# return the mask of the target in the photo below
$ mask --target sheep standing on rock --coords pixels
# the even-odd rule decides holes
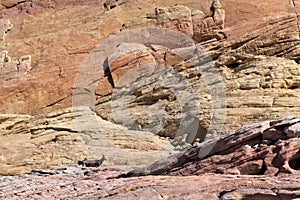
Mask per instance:
[[[106,0],[103,4],[104,9],[107,11],[108,11],[116,7],[117,6],[121,5],[121,4],[125,3],[126,0]]]

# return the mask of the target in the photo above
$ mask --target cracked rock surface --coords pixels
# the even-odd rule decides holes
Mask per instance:
[[[36,115],[72,106],[76,79],[88,56],[98,49],[105,50],[109,47],[95,47],[106,37],[143,27],[153,27],[166,28],[183,34],[187,38],[196,40],[193,48],[173,48],[170,44],[166,46],[148,43],[126,44],[119,43],[97,68],[91,69],[89,73],[105,75],[99,80],[97,89],[90,94],[94,97],[91,101],[96,108],[97,115],[106,120],[123,125],[130,129],[152,132],[160,136],[178,139],[177,131],[182,123],[184,129],[194,122],[200,127],[195,139],[188,137],[189,133],[178,132],[184,142],[192,143],[219,136],[247,124],[299,113],[299,52],[298,1],[278,1],[270,3],[261,2],[257,0],[229,2],[212,1],[200,3],[192,1],[123,1],[118,3],[114,1],[106,1],[107,4],[117,5],[107,11],[103,7],[104,1],[67,1],[2,1],[1,34],[6,35],[1,48],[0,75],[2,84],[0,86],[0,112],[4,114],[27,114]],[[223,100],[219,101],[226,103],[226,117],[216,117],[213,130],[208,130],[211,124],[213,95],[205,83],[205,74],[201,69],[213,67],[220,75],[219,80],[224,85]],[[133,74],[126,83],[130,86],[138,86],[128,95],[113,96],[113,86],[129,72],[141,66],[140,70],[148,75]],[[113,118],[111,105],[113,97],[117,106],[123,105],[124,98],[131,99],[127,107],[131,115],[128,122],[129,117],[121,115],[117,120]],[[167,66],[180,75],[174,87],[169,82],[166,88],[157,83],[158,78],[168,82],[168,72],[162,72],[158,66]],[[210,58],[203,66],[193,67],[194,49],[203,49]],[[188,103],[182,102],[169,86],[176,91],[187,91],[183,95]],[[107,64],[110,69],[110,73],[100,68]],[[180,112],[184,109],[194,112],[186,115]],[[140,83],[150,80],[150,84],[142,87]],[[178,86],[181,80],[186,83],[184,87]],[[153,67],[156,73],[150,74]],[[189,115],[196,117],[196,122]],[[193,108],[200,107],[198,112]]]
[[[27,175],[21,178],[11,177],[6,177],[1,181],[0,186],[1,190],[0,195],[1,199],[92,199],[139,199],[143,198],[152,199],[190,199],[233,200],[242,198],[247,200],[254,199],[283,199],[290,200],[299,198],[299,176],[297,175],[276,178],[265,176],[248,176],[226,175],[218,175],[206,174],[198,176],[185,177],[171,176],[153,176],[123,179],[125,178],[114,179],[121,172],[110,170],[96,170],[85,176],[83,175],[62,174],[50,175]],[[82,169],[77,169],[79,174]]]
[[[300,156],[299,152],[300,146],[300,141],[299,137],[300,131],[300,118],[291,116],[268,121],[261,122],[251,125],[245,126],[232,132],[227,135],[215,140],[209,140],[179,153],[160,160],[148,166],[132,170],[122,176],[160,175],[176,175],[185,176],[198,175],[206,173],[234,174],[251,175],[265,175],[280,176],[286,174],[299,174],[300,165],[299,160]]]
[[[69,164],[74,164],[85,158],[90,159],[99,159],[105,154],[106,160],[102,166],[127,169],[148,164],[162,157],[170,155],[174,151],[171,145],[167,139],[160,138],[152,133],[143,131],[132,131],[122,126],[113,124],[103,120],[99,117],[87,107],[75,107],[73,108],[59,110],[43,115],[38,116],[22,115],[0,115],[1,126],[0,145],[1,154],[0,161],[0,174],[5,175],[23,174],[34,169],[42,169]]]
[[[290,200],[300,198],[300,152],[300,118],[296,116],[300,110],[300,47],[299,21],[300,5],[298,0],[280,0],[268,1],[254,0],[218,1],[172,0],[168,1],[150,0],[1,0],[0,5],[0,194],[0,199],[204,199],[285,199]],[[115,41],[103,46],[96,46],[112,38],[146,26],[148,31],[167,29],[174,32],[153,37],[146,31],[136,35],[127,35],[130,42]],[[213,95],[219,90],[209,90],[208,85],[216,85],[222,83],[225,98],[214,101]],[[212,101],[224,106],[226,113],[224,118],[212,114]],[[74,96],[88,93],[92,98],[81,97],[83,105],[74,103]],[[78,90],[76,83],[102,74]],[[84,65],[91,65],[83,79],[78,79]],[[77,166],[78,161],[84,165],[89,161],[100,168]],[[100,59],[96,51],[108,53]],[[144,36],[148,36],[149,41],[137,42]],[[91,85],[97,85],[96,90],[90,90]],[[218,78],[207,74],[219,74]],[[89,61],[90,55],[97,55]],[[173,77],[171,71],[178,75]]]
[[[208,141],[182,152],[160,160],[148,166],[125,172],[120,170],[106,168],[90,168],[73,165],[44,170],[34,170],[22,176],[6,176],[0,177],[0,199],[109,199],[139,199],[143,198],[152,199],[210,199],[233,200],[244,199],[248,200],[255,199],[276,199],[292,200],[300,197],[299,154],[300,145],[299,138],[300,131],[299,126],[300,118],[291,116],[245,126],[214,142]]]

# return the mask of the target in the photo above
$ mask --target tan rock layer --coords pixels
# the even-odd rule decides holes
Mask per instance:
[[[25,76],[31,69],[31,57],[30,55],[26,55],[22,56],[16,60],[11,60],[11,59],[8,54],[8,51],[6,50],[7,44],[5,40],[5,36],[13,27],[9,20],[0,20],[0,39],[1,37],[0,44],[0,79],[3,86],[13,79],[19,79]]]
[[[96,111],[102,118],[112,121],[116,120],[113,115],[116,110],[125,109],[131,113],[130,118],[126,117],[118,122],[134,129],[134,124],[142,128],[146,127],[151,121],[150,117],[157,116],[158,120],[161,113],[157,110],[150,109],[151,106],[157,106],[161,111],[164,106],[167,115],[165,123],[157,122],[161,125],[165,125],[165,129],[157,134],[174,138],[177,133],[180,121],[183,117],[181,112],[182,106],[176,99],[176,93],[171,92],[170,88],[176,91],[184,90],[188,91],[187,86],[192,86],[194,92],[190,93],[187,99],[192,99],[193,94],[197,94],[197,103],[200,107],[200,112],[196,113],[194,108],[190,108],[199,119],[201,123],[200,127],[206,129],[209,127],[210,115],[212,108],[210,104],[212,96],[207,87],[203,78],[207,73],[202,71],[206,65],[202,65],[198,67],[194,67],[188,62],[184,62],[182,57],[175,53],[176,49],[170,50],[161,47],[156,49],[146,48],[143,45],[131,44],[133,48],[131,53],[125,53],[125,45],[121,45],[115,52],[124,52],[118,57],[116,53],[112,54],[115,60],[111,59],[110,64],[111,74],[114,81],[121,89],[116,88],[114,90],[106,78],[102,79],[97,90],[97,95]],[[275,118],[284,115],[297,114],[299,109],[298,99],[299,95],[299,80],[300,75],[299,66],[295,61],[285,58],[277,58],[269,56],[258,56],[251,54],[245,54],[233,53],[229,55],[222,55],[215,63],[211,61],[211,65],[220,70],[220,75],[226,87],[224,91],[227,107],[226,109],[225,124],[221,132],[225,133],[241,126],[249,122],[254,123],[259,120]],[[183,81],[178,81],[178,86],[163,87],[157,76],[165,76],[167,68],[160,68],[154,67],[159,65],[166,66],[172,66],[171,68],[182,77]],[[133,85],[137,86],[141,84],[134,92],[122,95],[122,89],[127,88],[129,92]],[[113,110],[111,106],[111,101],[119,106]],[[128,105],[124,103],[126,98],[132,99]],[[151,131],[159,130],[158,126],[153,126]],[[134,71],[139,73],[132,74],[128,77],[128,72],[133,73]],[[117,98],[111,98],[112,91]],[[149,80],[149,85],[142,85]],[[124,82],[125,74],[128,80]],[[123,80],[122,86],[118,81]],[[103,85],[106,86],[105,90],[102,89]],[[117,95],[120,90],[120,96]],[[121,119],[122,115],[117,117]],[[190,52],[194,52],[192,48]],[[143,70],[140,66],[144,66]],[[185,85],[184,81],[188,81]],[[187,47],[186,52],[189,52]]]
[[[75,107],[56,111],[43,115],[36,116],[24,115],[0,115],[0,174],[5,175],[10,175],[23,174],[34,169],[45,169],[68,164],[74,164],[85,158],[90,159],[100,159],[104,154],[106,158],[103,166],[107,166],[127,169],[131,169],[136,166],[142,166],[150,163],[173,152],[172,147],[167,139],[160,138],[152,133],[143,131],[131,131],[121,126],[103,120],[99,117],[87,107]]]

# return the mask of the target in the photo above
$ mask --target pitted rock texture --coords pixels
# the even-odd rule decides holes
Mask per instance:
[[[215,142],[216,146],[211,146],[214,142],[206,142],[183,152],[159,161],[152,165],[143,169],[137,169],[128,173],[120,170],[89,167],[84,167],[73,165],[43,170],[37,168],[22,176],[0,176],[0,199],[130,199],[210,199],[233,200],[244,199],[248,200],[255,199],[279,199],[293,200],[300,197],[299,159],[299,150],[300,118],[292,116],[249,125],[237,130]],[[8,124],[14,125],[14,122],[29,119],[30,115],[22,118],[15,116],[6,120]],[[258,169],[261,163],[266,166],[257,174]],[[266,159],[261,162],[256,159]],[[140,176],[138,177],[123,177],[128,176]],[[199,156],[204,157],[199,161]],[[201,166],[201,162],[207,164]],[[204,174],[200,171],[205,169]],[[215,172],[214,174],[207,172]]]
[[[0,89],[1,98],[0,105],[1,113],[11,113],[31,114],[46,113],[61,108],[71,107],[71,90],[79,67],[90,51],[96,45],[104,38],[111,34],[117,34],[124,23],[149,13],[153,13],[156,8],[172,9],[176,4],[188,10],[199,10],[191,13],[193,17],[197,16],[202,20],[201,16],[208,16],[212,14],[210,10],[212,1],[205,1],[201,2],[192,0],[153,1],[147,0],[129,1],[116,7],[108,12],[104,12],[103,1],[92,0],[75,2],[70,0],[60,1],[43,0],[39,1],[27,0],[23,1],[15,0],[5,0],[0,2],[0,10],[2,19],[9,19],[14,26],[7,36],[7,50],[12,60],[16,60],[23,55],[32,55],[30,76],[15,82],[4,83]],[[242,0],[234,2],[221,0],[222,8],[226,13],[224,32],[232,43],[239,40],[245,34],[258,29],[262,22],[268,22],[270,18],[283,16],[287,13],[295,17],[299,7],[297,0],[292,2],[279,0],[268,3],[257,0],[249,1]],[[215,45],[209,45],[213,50],[219,48]],[[179,22],[178,26],[183,26]]]
[[[234,190],[230,192],[224,192],[220,199],[223,200],[237,200],[241,198],[246,200],[255,199],[260,199],[264,200],[273,199],[286,199],[297,200],[299,196],[299,191],[297,190],[291,189],[293,190],[287,190],[283,189],[281,190],[276,188],[268,189],[252,188],[248,188],[246,189],[240,189]]]
[[[49,168],[69,164],[75,164],[77,161],[86,159],[100,159],[104,154],[106,159],[102,165],[126,169],[132,169],[133,167],[146,165],[162,157],[167,156],[174,152],[168,140],[159,137],[149,132],[141,131],[131,131],[119,125],[119,126],[103,120],[88,108],[82,107],[77,108],[69,108],[38,116],[22,115],[1,115],[0,118],[0,150],[1,148],[0,157],[0,174],[5,175],[23,174],[33,169],[44,168]]]
[[[299,175],[288,175],[283,177],[232,175],[209,174],[205,174],[197,176],[154,176],[127,178],[115,178],[122,172],[117,170],[92,168],[88,169],[75,166],[63,167],[45,171],[37,170],[22,177],[0,177],[0,199],[78,199],[131,199],[135,200],[146,199],[166,199],[175,200],[179,199],[220,200],[236,200],[241,199],[250,200],[252,199],[271,200],[292,200],[300,197],[299,191],[300,183]]]
[[[159,175],[175,175],[186,176],[197,175],[207,173],[236,174],[249,175],[271,175],[280,176],[286,174],[299,174],[300,165],[299,158],[300,141],[299,137],[300,133],[300,117],[286,117],[245,126],[217,140],[209,140],[189,149],[158,161],[146,167],[135,169],[123,175],[124,176]]]
[[[154,13],[150,13],[140,18],[126,22],[122,26],[123,29],[129,29],[148,26],[146,27],[156,26],[154,27],[168,28],[172,30],[178,31],[183,33],[191,37],[198,42],[201,43],[203,42],[207,44],[219,40],[223,40],[226,38],[226,34],[223,32],[225,20],[225,12],[222,8],[221,4],[217,1],[214,1],[211,6],[212,16],[205,15],[202,11],[198,10],[193,10],[187,7],[183,6],[177,6],[164,8],[164,7],[155,9]]]
[[[16,79],[24,78],[24,77],[31,69],[31,56],[29,55],[24,55],[20,57],[16,60],[11,60],[11,59],[8,54],[10,53],[6,50],[7,44],[5,38],[6,34],[13,28],[13,26],[10,21],[6,19],[7,20],[0,20],[0,39],[1,37],[0,44],[0,78],[2,85],[5,85],[10,83]]]
[[[273,18],[267,18],[265,22],[257,26],[257,29],[237,39],[225,38],[206,38],[205,34],[212,34],[205,29],[223,33],[226,19],[220,4],[216,1],[211,8],[213,12],[211,17],[206,16],[202,13],[204,20],[210,20],[214,22],[203,26],[196,26],[197,22],[193,17],[200,15],[200,11],[192,10],[187,7],[179,6],[168,8],[157,8],[154,13],[150,13],[146,16],[123,23],[123,29],[158,26],[175,30],[195,39],[196,47],[172,49],[154,44],[122,44],[107,58],[110,72],[106,79],[102,79],[97,90],[96,113],[108,121],[116,121],[132,129],[146,129],[165,137],[178,138],[188,143],[211,138],[212,132],[221,135],[248,123],[254,123],[260,120],[265,120],[287,115],[297,115],[299,110],[299,80],[300,74],[298,60],[299,52],[299,41],[298,20],[294,14],[283,14]],[[226,102],[226,117],[218,116],[219,123],[211,125],[211,119],[213,114],[212,103],[215,98],[206,84],[207,66],[220,72],[220,78],[225,85],[224,94],[224,99],[218,97],[220,102]],[[185,109],[190,110],[189,114],[199,119],[199,131],[193,138],[189,138],[190,133],[183,133],[177,130],[184,123],[191,125],[191,121],[187,122],[186,116],[181,112]],[[167,77],[160,66],[168,66],[183,77],[175,84],[185,86],[177,87],[162,82],[156,77]],[[113,117],[111,102],[115,102],[119,110],[124,109],[123,103],[124,99],[132,99],[126,108],[131,114],[130,118],[127,116],[122,119]],[[175,91],[185,90],[190,91],[187,86],[191,86],[193,91],[186,95],[186,99],[198,102],[192,107],[179,101]],[[118,94],[118,87],[114,91],[115,84],[128,78],[126,87],[124,83],[119,87],[133,88],[136,90],[125,94],[111,96],[114,92]],[[204,48],[204,55],[211,57],[199,63],[201,56],[197,50]],[[204,43],[196,39],[197,31],[203,31]],[[225,121],[225,126],[219,129],[223,124],[222,117]],[[195,106],[199,106],[200,111],[196,111]],[[214,130],[208,130],[210,126],[214,126]],[[141,73],[132,73],[138,69]],[[150,83],[146,86],[142,85],[146,82]],[[154,120],[158,124],[152,124]]]
[[[4,20],[1,20],[0,23],[0,49],[3,50],[4,50],[5,46],[6,48],[5,40],[5,36],[8,32],[9,31],[11,30],[13,26],[8,19]],[[1,60],[3,63],[2,59]]]
[[[209,59],[202,65],[194,67],[193,62],[197,63],[201,58],[196,52],[197,45],[186,48],[170,49],[165,47],[153,45],[149,48],[141,44],[122,44],[107,58],[113,85],[107,76],[100,81],[96,92],[97,96],[96,111],[99,116],[110,121],[116,121],[132,129],[147,129],[162,136],[174,138],[178,132],[179,126],[183,123],[192,124],[189,120],[180,121],[185,118],[182,112],[183,106],[192,113],[189,113],[199,119],[199,134],[192,139],[184,139],[192,144],[197,137],[203,140],[210,125],[212,110],[211,100],[216,97],[208,90],[210,89],[206,84],[208,80],[206,69],[216,70],[215,74],[219,76],[225,87],[223,92],[225,96],[226,106],[225,126],[217,130],[219,135],[223,134],[248,123],[253,123],[286,115],[296,115],[299,110],[299,93],[300,77],[299,64],[294,60],[282,57],[276,57],[232,52],[220,56],[216,61]],[[124,109],[131,113],[130,117],[120,115],[114,116],[114,112]],[[181,78],[176,79],[168,76],[171,71]],[[179,102],[182,96],[191,101],[187,103]],[[182,91],[189,91],[185,93],[178,94]],[[196,106],[200,107],[197,112]],[[188,62],[183,60],[187,58]]]
[[[272,3],[266,3],[254,0],[250,2],[242,0],[234,3],[225,1],[193,2],[195,1],[146,1],[124,2],[106,1],[119,4],[107,12],[103,7],[104,1],[79,1],[75,4],[71,1],[2,1],[2,8],[3,20],[9,19],[14,27],[6,35],[6,51],[4,51],[4,60],[18,60],[23,55],[32,55],[21,60],[26,61],[23,67],[14,66],[13,73],[8,66],[0,75],[3,81],[0,87],[0,113],[39,114],[71,106],[74,81],[78,75],[78,71],[93,48],[106,37],[112,34],[118,34],[123,25],[128,29],[136,27],[151,26],[169,28],[186,34],[201,43],[196,44],[198,48],[204,48],[213,61],[207,65],[215,65],[220,72],[226,86],[227,114],[225,126],[219,134],[225,133],[246,124],[287,115],[297,114],[299,110],[298,99],[299,93],[298,46],[299,41],[298,20],[296,14],[298,10],[298,2],[278,1]],[[120,58],[110,56],[111,75],[115,82],[123,76],[129,70],[140,64],[165,64],[172,67],[181,73],[200,97],[201,113],[195,115],[199,120],[200,126],[205,132],[211,121],[211,97],[199,73],[183,62],[177,55],[181,50],[170,51],[152,44],[134,52],[123,54]],[[165,126],[159,135],[173,138],[176,134],[180,121],[186,117],[179,114],[180,107],[173,94],[165,88],[155,85],[151,85],[146,88],[138,88],[133,97],[137,99],[132,108],[135,124],[129,124],[128,128],[135,127],[144,127],[150,124],[151,108],[158,114],[153,119],[163,111],[167,114]],[[110,115],[110,108],[112,85],[109,81],[102,79],[96,92],[97,97],[96,102],[97,114],[106,119],[113,121]],[[25,69],[25,76],[19,76],[15,69]],[[30,11],[22,8],[28,3]],[[194,141],[194,139],[187,139],[182,136],[185,141]],[[153,126],[150,131],[156,130],[158,126]],[[147,21],[146,25],[140,22]],[[133,55],[138,52],[142,54]]]

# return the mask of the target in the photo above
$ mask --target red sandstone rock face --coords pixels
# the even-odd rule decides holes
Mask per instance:
[[[103,3],[104,1],[105,0],[100,1],[94,0],[83,1],[83,0],[76,1],[75,5],[73,1],[51,0],[38,0],[40,1],[34,0],[3,0],[0,4],[0,16],[7,18],[10,17],[16,17],[17,15],[28,14],[35,14],[39,12],[44,12],[47,10],[61,9],[67,7],[65,6],[70,6],[74,5],[78,6],[83,5],[99,5],[99,3]]]
[[[242,198],[246,200],[257,199],[261,200],[280,199],[288,200],[295,199],[300,197],[299,186],[300,188],[299,175],[287,175],[283,177],[257,176],[234,175],[204,174],[197,176],[153,176],[129,178],[115,178],[122,172],[114,170],[92,168],[90,169],[72,166],[46,171],[35,171],[25,177],[0,177],[0,199],[11,199],[15,198],[22,199],[117,199],[134,199],[138,200],[143,199],[196,199],[203,200],[207,199],[212,200],[237,200]]]
[[[299,174],[300,165],[299,160],[300,156],[299,152],[300,146],[300,141],[299,137],[300,133],[299,125],[300,117],[287,117],[270,121],[266,121],[259,123],[243,127],[217,140],[210,140],[202,143],[195,147],[193,147],[182,152],[156,162],[146,167],[133,170],[122,176],[158,175],[198,175],[206,173],[237,174],[250,175],[273,175],[278,176],[286,174]]]
[[[211,1],[200,2],[182,0],[166,1],[104,1],[88,0],[90,1],[52,0],[2,0],[0,4],[0,113],[28,113],[35,114],[71,106],[72,89],[79,68],[92,49],[104,38],[112,34],[117,34],[125,23],[125,28],[144,27],[144,23],[181,32],[199,42],[206,49],[221,73],[227,88],[227,120],[224,132],[245,124],[288,114],[299,113],[299,89],[300,85],[299,56],[299,2],[293,0],[266,2],[255,0],[222,1],[222,10],[217,4],[210,13]],[[128,172],[70,167],[51,170],[37,170],[24,177],[0,177],[0,198],[43,199],[53,198],[78,199],[91,199],[95,198],[108,199],[184,199],[292,199],[300,197],[299,186],[299,117],[291,117],[251,125],[237,130],[219,140],[208,141],[167,158],[158,161],[151,165]],[[90,156],[84,149],[82,138],[77,135],[80,131],[69,127],[73,116],[67,109],[61,113],[39,118],[30,116],[1,116],[1,123],[1,152],[14,157],[2,157],[1,168],[5,170],[5,174],[23,173],[34,167],[46,167],[75,162],[79,157]],[[177,52],[190,52],[186,49],[166,49],[162,46],[135,44],[120,44],[119,49],[108,56],[108,63],[112,72],[106,74],[116,81],[137,65],[150,64],[165,64],[184,74],[195,88],[203,87],[197,78],[202,75],[193,70],[177,56]],[[113,143],[117,146],[134,152],[128,161],[129,153],[109,150],[105,166],[116,166],[141,165],[166,154],[166,147],[171,151],[170,142],[151,133],[129,130],[100,119],[106,128],[105,133],[110,135]],[[156,105],[155,109],[163,107],[171,114],[169,127],[160,135],[174,137],[177,128],[174,120],[181,120],[176,114],[179,110],[175,96],[167,89],[152,84],[136,90],[132,108],[135,114],[141,114],[136,119],[140,126],[149,124],[148,113],[149,105]],[[97,92],[97,113],[106,119],[110,119],[108,108],[113,85],[106,78],[101,80]],[[99,148],[93,147],[93,153],[101,153],[106,144],[101,138],[94,137]],[[200,125],[204,130],[210,118],[208,111],[201,120],[205,123]],[[209,104],[209,95],[204,95],[200,105]],[[145,175],[167,175],[157,176],[122,178],[118,177]],[[195,138],[183,138],[187,141],[193,142]],[[7,23],[7,18],[11,21],[13,27]],[[146,14],[146,21],[140,18]],[[127,26],[131,20],[134,26]],[[209,105],[202,110],[210,110]],[[9,143],[14,140],[14,147]],[[136,82],[130,79],[129,84]],[[142,72],[148,71],[143,67]]]
[[[222,9],[216,9],[212,17],[209,10],[211,2],[196,3],[192,1],[147,2],[147,1],[125,2],[105,12],[101,2],[91,1],[74,3],[73,1],[26,1],[32,5],[31,13],[22,12],[17,8],[27,2],[15,3],[10,6],[3,8],[4,18],[9,18],[14,26],[6,35],[5,40],[7,55],[14,61],[25,55],[31,55],[31,61],[30,68],[21,76],[15,74],[17,67],[3,69],[2,77],[9,75],[0,87],[0,113],[10,113],[35,114],[72,106],[72,90],[78,70],[95,45],[108,35],[118,33],[124,24],[146,15],[151,26],[155,22],[160,27],[167,27],[173,30],[181,31],[201,42],[201,47],[205,47],[221,72],[225,80],[228,105],[225,133],[244,124],[257,122],[256,118],[263,119],[269,119],[286,115],[295,114],[299,112],[298,96],[299,74],[297,63],[299,59],[299,37],[294,7],[287,2],[279,1],[274,4],[256,1],[247,2],[242,0],[237,2],[222,2]],[[118,79],[139,63],[165,63],[186,74],[187,78],[195,88],[201,87],[202,82],[195,79],[200,75],[193,72],[184,65],[175,65],[181,60],[172,53],[161,51],[154,52],[150,50],[143,55],[133,57],[130,53],[111,64],[113,78]],[[98,88],[96,94],[97,113],[103,118],[111,120],[109,116],[110,112],[108,105],[112,88],[108,80],[104,79],[99,81]],[[140,104],[145,96],[148,102],[154,99],[162,102],[158,106],[172,105],[168,108],[174,113],[179,110],[178,104],[168,101],[166,97],[173,99],[171,93],[159,88],[156,93],[146,92],[141,87],[141,95],[138,100]],[[208,126],[210,116],[209,95],[199,93],[204,98],[202,102],[204,113],[200,118],[204,123],[204,127]],[[173,137],[178,125],[179,116],[171,116],[170,129],[160,135]],[[146,111],[150,108],[144,105],[142,117],[136,120],[143,125],[149,123]],[[291,60],[277,60],[271,56],[285,57]],[[138,113],[140,107],[133,105],[133,113]],[[269,55],[265,60],[254,56]],[[284,68],[289,68],[288,73],[282,74]],[[266,73],[265,67],[273,69]],[[247,70],[250,62],[252,70]],[[291,104],[293,108],[287,109]],[[272,66],[266,64],[272,62]],[[3,4],[8,4],[6,0]],[[27,65],[22,68],[27,69]]]
[[[105,37],[113,33],[117,33],[123,23],[145,14],[153,12],[154,8],[178,5],[184,5],[202,11],[205,15],[210,13],[209,8],[211,2],[179,1],[138,1],[126,2],[104,13],[103,2],[94,0],[86,1],[52,1],[48,0],[38,1],[29,0],[25,1],[1,1],[1,15],[5,18],[9,18],[14,26],[6,37],[7,45],[7,49],[12,60],[15,60],[21,56],[28,55],[32,55],[32,69],[30,75],[15,81],[6,83],[4,87],[0,88],[1,99],[0,103],[1,113],[35,113],[46,112],[61,108],[71,106],[71,89],[73,85],[77,70],[91,49]],[[262,2],[257,0],[249,1],[240,0],[238,1],[227,1],[221,2],[226,13],[225,24],[225,32],[229,40],[236,41],[245,34],[257,29],[262,22],[268,22],[271,17],[279,17],[287,13],[294,16],[299,7],[295,1],[295,6],[287,1]],[[201,16],[195,14],[195,24],[202,20]],[[187,34],[192,30],[190,24],[186,30]],[[184,24],[179,23],[178,26],[186,27]],[[215,16],[215,20],[221,20]]]

